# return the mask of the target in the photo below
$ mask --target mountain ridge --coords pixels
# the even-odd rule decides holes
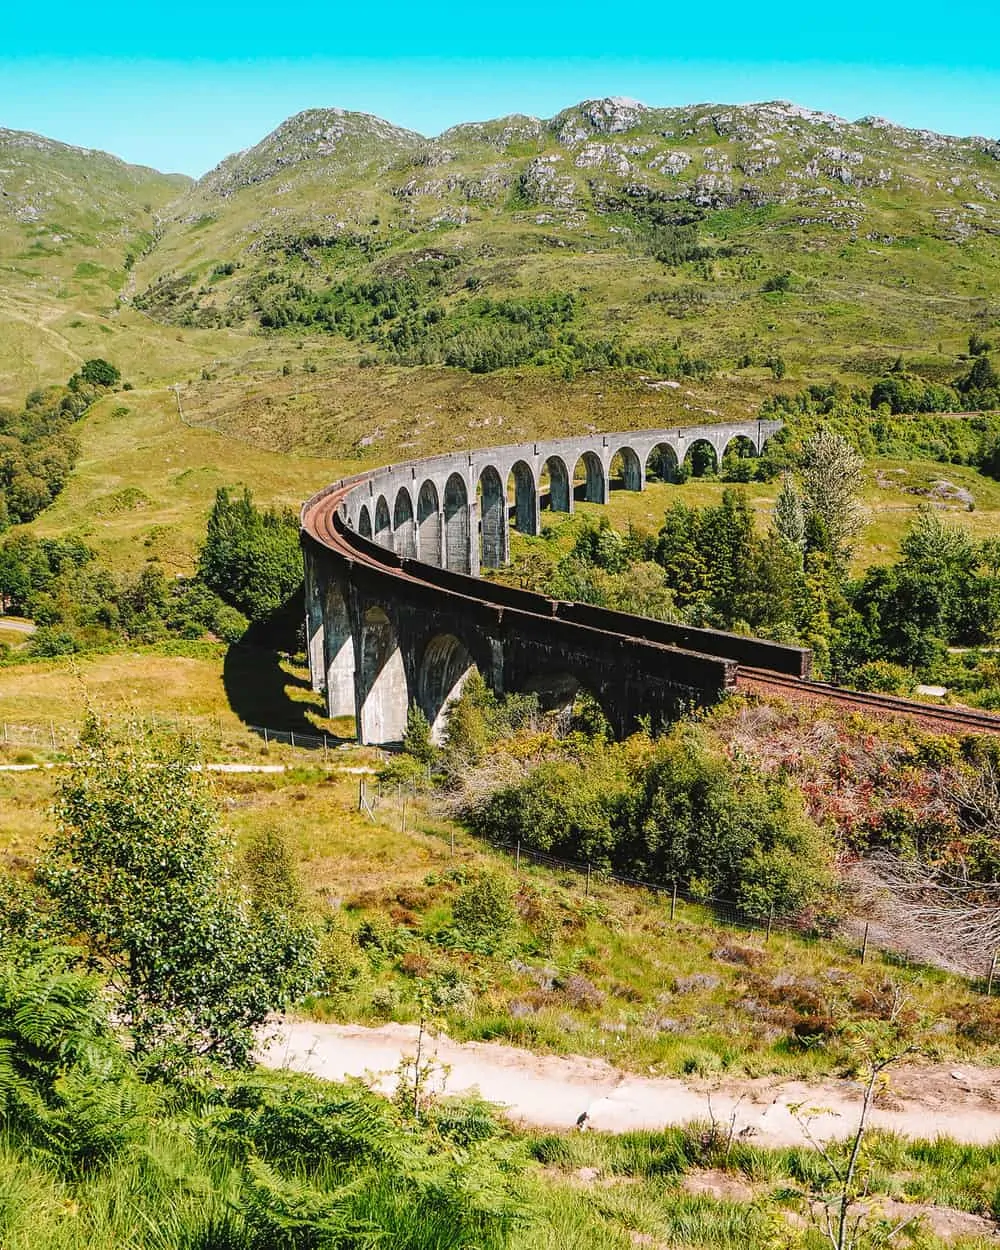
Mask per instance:
[[[826,110],[818,110],[783,99],[729,103],[722,101],[704,101],[678,105],[651,106],[630,96],[590,97],[570,105],[548,118],[517,112],[490,118],[464,120],[453,124],[436,134],[426,134],[397,124],[377,114],[334,106],[312,106],[290,115],[255,143],[226,154],[209,170],[198,176],[161,169],[141,162],[129,161],[105,148],[76,144],[34,131],[0,126],[0,147],[12,141],[30,141],[42,148],[59,149],[80,155],[109,159],[126,168],[147,174],[154,174],[192,184],[202,183],[229,162],[246,155],[299,119],[324,115],[363,119],[375,123],[377,128],[408,136],[419,143],[436,143],[466,131],[484,130],[504,122],[520,121],[548,128],[561,118],[592,106],[609,105],[632,109],[642,113],[698,113],[734,110],[771,110],[784,112],[789,117],[837,126],[859,127],[863,126],[902,133],[928,142],[943,141],[983,145],[984,150],[997,151],[1000,160],[1000,138],[977,133],[961,134],[906,125],[879,114],[867,114],[853,120]]]
[[[947,379],[970,333],[988,334],[1000,316],[1000,142],[980,136],[948,136],[867,116],[856,122],[786,101],[656,108],[625,96],[580,101],[546,119],[520,114],[457,124],[431,139],[371,114],[337,108],[303,110],[193,182],[24,132],[0,131],[0,292],[20,313],[21,377],[42,350],[28,332],[34,318],[66,337],[55,346],[68,359],[132,319],[144,343],[160,334],[166,360],[217,359],[227,351],[211,334],[229,336],[244,349],[262,334],[313,332],[344,363],[434,364],[484,370],[529,363],[572,369],[627,365],[659,373],[741,371],[807,381],[882,371],[897,358]],[[139,378],[157,377],[144,350],[137,362]],[[81,307],[92,320],[85,337],[72,315]],[[182,342],[187,332],[206,338],[195,354]],[[127,367],[138,337],[119,348]]]

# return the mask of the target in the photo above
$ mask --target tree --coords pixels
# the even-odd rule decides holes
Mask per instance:
[[[869,1212],[863,1202],[869,1191],[871,1166],[865,1156],[864,1147],[870,1113],[878,1096],[888,1089],[888,1070],[919,1049],[910,1039],[913,1023],[907,1001],[898,986],[892,986],[888,995],[883,1017],[854,1026],[847,1039],[855,1074],[862,1086],[862,1101],[853,1135],[844,1144],[822,1143],[812,1134],[809,1115],[803,1116],[798,1108],[792,1108],[808,1140],[828,1168],[828,1176],[813,1183],[817,1206],[810,1208],[811,1215],[831,1250],[860,1250],[864,1247],[893,1245],[895,1236],[915,1220],[912,1216],[902,1218],[875,1238],[870,1236],[867,1226]]]
[[[109,387],[117,386],[122,378],[118,368],[103,358],[94,358],[86,361],[82,366],[79,372],[79,377],[84,381],[98,386]]]
[[[57,903],[59,917],[69,931],[80,935],[106,970],[129,1025],[137,1053],[161,1057],[204,1055],[238,1066],[249,1061],[258,1025],[309,988],[313,974],[314,934],[299,917],[274,907],[258,915],[233,875],[233,841],[220,825],[217,806],[204,773],[196,770],[197,756],[191,744],[161,739],[139,725],[120,739],[95,720],[87,728],[56,797],[57,832],[41,861],[39,876]]]
[[[785,473],[782,477],[781,486],[775,501],[775,507],[772,524],[776,533],[791,545],[800,549],[804,547],[805,533],[805,517],[802,497],[791,474]]]
[[[831,554],[837,564],[845,565],[853,548],[853,542],[863,527],[863,514],[860,502],[860,494],[863,478],[863,459],[847,440],[835,432],[822,429],[811,436],[804,445],[801,481],[806,515],[814,514],[822,521],[829,536]]]
[[[199,577],[224,600],[242,612],[252,621],[263,620],[278,611],[301,586],[303,574],[297,522],[292,514],[270,509],[263,511],[256,508],[249,489],[233,499],[225,488],[219,489],[208,520],[205,543],[199,553]]]
[[[403,741],[404,750],[422,764],[431,764],[436,757],[437,751],[431,737],[431,729],[426,716],[416,703],[412,703],[408,710],[406,730]]]

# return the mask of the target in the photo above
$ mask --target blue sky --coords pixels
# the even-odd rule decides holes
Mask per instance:
[[[394,2],[348,8],[317,0],[273,4],[176,0],[171,4],[142,6],[113,0],[97,7],[52,0],[40,11],[20,0],[0,23],[0,126],[32,130],[166,169],[199,175],[229,152],[254,143],[287,116],[306,107],[337,106],[368,111],[431,135],[456,122],[520,111],[546,116],[587,97],[625,94],[655,105],[784,98],[853,118],[872,112],[906,124],[956,133],[1000,134],[1000,2],[971,0],[945,11],[922,0],[767,6],[731,0],[673,8],[662,0],[636,0],[629,6],[526,2],[432,7]]]

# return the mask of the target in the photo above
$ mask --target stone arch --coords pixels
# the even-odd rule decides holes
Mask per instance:
[[[417,543],[412,500],[409,490],[405,487],[401,487],[396,496],[393,513],[393,530],[394,546],[399,555],[408,558],[417,558]]]
[[[405,734],[409,701],[405,666],[394,627],[383,609],[379,607],[371,607],[364,613],[360,652],[360,671],[357,691],[359,739],[363,744],[378,744],[401,741]]]
[[[706,438],[695,438],[686,450],[683,463],[692,477],[714,476],[718,474],[719,466],[719,458],[716,449],[711,441]]]
[[[545,713],[555,714],[562,730],[568,729],[578,700],[582,695],[589,696],[597,705],[608,724],[612,723],[611,709],[607,704],[603,692],[592,683],[592,675],[584,677],[571,669],[557,669],[556,671],[532,675],[522,685],[523,692],[537,695],[539,710]]]
[[[755,440],[745,434],[738,433],[730,437],[723,448],[719,463],[720,472],[724,479],[743,482],[751,481],[756,473],[756,462],[759,454]]]
[[[671,444],[664,442],[657,444],[651,448],[646,458],[645,469],[645,475],[646,481],[673,482],[677,480],[679,465],[676,451]]]
[[[514,526],[519,532],[531,535],[537,535],[539,531],[539,492],[530,466],[523,460],[517,460],[512,467],[510,476],[513,480]]]
[[[444,530],[445,567],[452,571],[466,574],[471,573],[470,546],[470,508],[466,483],[458,472],[450,474],[445,486],[443,515]]]
[[[380,495],[376,503],[374,526],[374,538],[376,542],[385,547],[392,547],[393,532],[388,504],[384,495]]]
[[[346,716],[354,718],[356,711],[356,693],[355,688],[356,658],[354,638],[347,602],[342,589],[334,579],[330,578],[325,586],[323,600],[324,634],[324,660],[327,712],[331,718]]]
[[[480,524],[481,562],[484,567],[499,568],[507,563],[509,548],[506,489],[498,471],[493,465],[486,465],[480,474],[478,485]]]
[[[370,513],[367,504],[363,504],[359,510],[357,531],[363,538],[372,539],[372,522]]]
[[[751,436],[745,433],[734,433],[728,440],[722,450],[722,456],[733,455],[743,458],[750,458],[755,457],[759,454],[756,442]]]
[[[557,512],[572,512],[573,499],[569,471],[565,461],[560,455],[551,455],[544,462],[540,476],[539,489],[541,506],[546,506]]]
[[[442,539],[443,535],[440,503],[437,489],[432,480],[428,479],[422,483],[418,496],[417,507],[417,536],[418,558],[426,563],[440,566],[442,562]]]
[[[639,456],[632,447],[625,445],[618,449],[609,461],[608,490],[618,488],[630,491],[642,491],[644,486],[644,466]]]
[[[419,664],[417,702],[430,724],[432,741],[439,744],[443,741],[450,706],[460,695],[465,682],[477,666],[466,646],[455,635],[443,634],[433,637],[425,647]]]
[[[573,482],[573,497],[591,503],[607,504],[607,478],[599,456],[594,451],[584,451],[574,467]]]

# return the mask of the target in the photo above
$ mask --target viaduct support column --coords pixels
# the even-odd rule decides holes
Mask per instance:
[[[344,593],[334,578],[328,575],[324,589],[324,661],[326,677],[327,711],[330,718],[355,715],[355,691],[356,649],[354,633]]]
[[[322,590],[314,557],[307,547],[303,547],[304,567],[305,635],[312,690],[320,691],[326,688],[326,666],[324,662],[324,618],[322,597]]]
[[[478,502],[473,495],[468,505],[468,569],[471,576],[479,578],[481,571],[481,564],[479,530],[480,522],[480,510]]]

